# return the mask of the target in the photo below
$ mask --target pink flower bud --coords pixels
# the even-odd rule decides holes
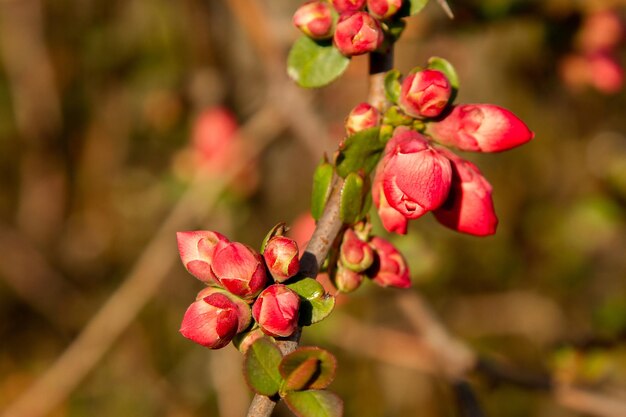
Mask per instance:
[[[424,137],[417,132],[404,127],[399,127],[395,131],[385,148],[385,163],[379,174],[384,194],[389,206],[399,212],[408,219],[415,219],[438,207],[445,201],[450,187],[452,174],[449,160],[439,153],[436,149],[432,148]]]
[[[332,0],[332,3],[335,9],[341,14],[348,13],[352,13],[363,9],[367,0]]]
[[[228,243],[228,239],[219,233],[210,231],[188,231],[184,232],[177,232],[178,249],[182,261],[186,269],[195,277],[209,285],[221,285],[212,270],[211,265],[217,245],[221,242]]]
[[[209,287],[200,292],[195,302],[191,304],[185,313],[179,332],[185,337],[203,346],[213,349],[218,349],[227,345],[237,333],[247,328],[251,319],[249,306],[242,300],[222,290]]]
[[[516,116],[508,110],[498,106],[489,104],[466,104],[455,107],[451,113],[445,117],[442,121],[428,124],[427,133],[440,143],[458,148],[465,151],[498,152],[510,149],[528,142],[534,137],[534,133]]]
[[[347,133],[349,136],[361,131],[378,126],[380,123],[380,112],[374,107],[368,103],[363,102],[359,104],[351,111],[346,120],[345,125]]]
[[[213,172],[220,172],[227,168],[232,162],[237,153],[237,148],[239,145],[237,138],[238,125],[234,115],[228,109],[221,107],[213,107],[205,110],[200,113],[194,122],[192,134],[192,142],[197,162],[200,166]]]
[[[294,276],[299,271],[299,255],[298,246],[295,240],[284,236],[274,236],[268,241],[263,254],[266,264],[275,281],[282,282]]]
[[[372,264],[374,259],[373,251],[369,245],[358,237],[356,233],[351,229],[347,229],[344,234],[339,254],[341,263],[343,266],[355,272],[362,272],[369,268]]]
[[[371,273],[371,277],[375,283],[383,287],[390,286],[400,288],[408,288],[411,284],[408,267],[404,258],[400,252],[389,242],[379,237],[375,237],[369,242],[377,256],[377,260]]]
[[[440,71],[427,69],[408,75],[403,81],[400,94],[399,104],[403,111],[409,115],[418,118],[431,118],[440,115],[448,103],[452,93],[452,88],[448,78]]]
[[[281,284],[273,284],[268,287],[259,295],[252,308],[252,315],[265,334],[277,337],[286,337],[291,335],[296,330],[298,322],[298,312],[300,304],[299,296],[293,291],[286,286]]]
[[[334,35],[334,41],[335,45],[342,54],[346,56],[351,56],[363,54],[375,51],[383,42],[384,36],[378,21],[366,12],[354,12],[356,13],[342,15],[337,25]]]
[[[367,0],[367,6],[370,13],[375,17],[379,19],[386,19],[394,15],[402,6],[402,0]]]
[[[455,155],[449,151],[444,151],[445,155],[450,159],[453,172],[453,179],[451,188],[448,198],[444,204],[433,212],[437,220],[445,226],[457,231],[478,236],[485,236],[495,234],[498,221],[494,208],[492,197],[492,187],[483,176],[479,169],[473,164]]]
[[[213,257],[212,268],[213,272],[223,287],[235,295],[245,299],[250,299],[255,297],[264,287],[267,281],[264,262],[262,256],[248,246],[235,242],[230,243],[221,243],[216,249]]]
[[[372,191],[373,201],[378,210],[378,214],[385,229],[390,232],[394,233],[403,234],[407,234],[408,219],[401,213],[389,205],[387,200],[383,191],[382,176],[377,175],[373,185]]]
[[[332,37],[334,30],[335,16],[331,6],[325,1],[309,1],[298,8],[293,17],[293,23],[298,28],[306,35],[314,39],[327,39]]]
[[[338,290],[344,293],[349,293],[355,291],[361,284],[364,278],[363,274],[349,269],[340,264],[339,264],[336,273],[335,271],[334,283]]]

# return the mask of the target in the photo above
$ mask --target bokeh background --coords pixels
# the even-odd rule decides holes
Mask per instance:
[[[290,45],[299,35],[290,20],[299,0],[135,0],[131,1],[73,0],[0,0],[0,409],[3,417],[34,416],[243,416],[251,396],[242,381],[240,356],[232,346],[214,353],[190,342],[177,333],[184,310],[202,287],[178,262],[174,230],[213,229],[256,247],[267,230],[279,221],[293,222],[308,209],[312,171],[324,152],[331,152],[343,135],[342,120],[353,106],[367,98],[367,58],[355,57],[343,79],[318,91],[300,91],[285,77],[284,62]],[[626,9],[621,1],[525,0],[450,0],[456,18],[450,21],[434,1],[411,20],[396,50],[397,67],[404,72],[437,54],[452,61],[461,78],[460,102],[494,103],[515,111],[536,133],[536,140],[518,149],[498,155],[470,155],[491,182],[500,223],[497,236],[481,239],[463,236],[443,228],[429,216],[414,222],[407,237],[394,238],[410,262],[415,290],[424,296],[449,330],[484,356],[528,372],[578,384],[626,402],[626,98],[618,75],[626,57],[623,39],[609,50],[590,51],[585,37],[607,34],[607,23],[589,29],[589,18],[607,12],[625,24]],[[340,366],[332,388],[345,399],[347,417],[458,416],[450,386],[443,379],[384,362],[396,352],[379,352],[377,359],[364,354],[367,339],[355,347],[343,342],[341,325],[352,323],[332,318],[305,332],[303,342],[321,345],[337,354]],[[477,375],[470,381],[487,416],[583,416],[559,403],[548,393],[495,383]],[[340,314],[361,323],[410,333],[412,327],[394,303],[396,292],[366,285],[336,308]],[[230,110],[241,127],[236,155],[226,161],[200,155],[192,134],[197,115],[216,106]],[[279,406],[276,416],[291,415]]]

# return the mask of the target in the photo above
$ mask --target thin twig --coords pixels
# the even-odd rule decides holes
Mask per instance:
[[[69,395],[86,375],[101,359],[121,334],[132,322],[140,311],[152,297],[176,261],[177,256],[172,243],[176,231],[187,229],[200,223],[206,217],[226,186],[258,155],[281,130],[282,126],[275,111],[271,107],[267,107],[252,118],[242,129],[242,136],[256,137],[256,142],[250,146],[249,158],[241,158],[220,180],[210,179],[204,174],[198,175],[170,213],[136,262],[131,271],[122,284],[93,317],[74,341],[40,378],[3,412],[2,417],[40,417],[47,415]]]

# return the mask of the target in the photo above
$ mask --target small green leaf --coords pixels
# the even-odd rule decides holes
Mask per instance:
[[[313,186],[311,202],[311,212],[313,219],[318,220],[322,216],[325,206],[330,194],[332,181],[334,172],[334,168],[330,163],[323,161],[316,169],[313,178]]]
[[[391,125],[395,127],[403,125],[409,126],[413,123],[414,119],[402,112],[398,106],[391,106],[385,113],[383,117],[383,125]]]
[[[317,280],[310,278],[304,278],[293,283],[286,285],[291,289],[297,293],[301,297],[301,301],[299,313],[299,326],[307,326],[319,322],[331,313],[335,304],[335,298],[331,295],[325,292],[323,287]]]
[[[397,105],[401,90],[401,85],[400,81],[401,75],[400,71],[394,69],[387,72],[384,78],[384,82],[385,92],[387,100]]]
[[[425,7],[429,0],[409,0],[404,2],[401,8],[395,16],[401,17],[405,17],[414,15],[418,13]]]
[[[456,96],[458,92],[460,85],[458,75],[454,67],[450,62],[443,58],[437,57],[431,57],[428,62],[428,68],[440,71],[446,76],[450,83],[453,91],[450,100],[451,103]]]
[[[340,219],[347,224],[353,224],[359,220],[363,204],[364,184],[363,177],[357,173],[351,171],[347,176],[344,182],[341,192],[340,211],[339,209]]]
[[[384,145],[379,139],[379,133],[380,129],[376,127],[358,132],[346,139],[337,157],[336,164],[338,174],[344,178],[351,172],[356,172],[362,169],[367,175],[374,169],[380,158]]]
[[[286,381],[283,387],[284,391],[291,390],[312,389],[324,389],[329,386],[335,376],[337,364],[336,358],[329,351],[316,347],[300,347],[295,351],[284,357],[279,366],[280,373]],[[310,371],[315,364],[314,372]],[[289,384],[290,388],[286,388]]]
[[[329,391],[312,390],[306,391],[293,391],[289,392],[285,395],[284,400],[290,410],[298,417],[341,417],[343,414],[343,401],[335,394]]]
[[[266,336],[254,342],[248,349],[245,355],[244,362],[244,373],[246,381],[252,390],[259,394],[267,396],[273,396],[278,392],[283,382],[282,378],[279,371],[279,365],[282,359],[281,353],[277,346]]]
[[[287,68],[288,73],[291,78],[302,87],[315,88],[325,86],[341,76],[348,66],[350,59],[341,54],[329,41],[325,42],[317,42],[305,36],[303,36],[296,41],[292,47],[288,57]]]
[[[287,229],[286,224],[287,223],[281,222],[277,224],[266,234],[266,235],[263,241],[262,242],[260,253],[262,254],[264,251],[268,241],[273,237],[278,236],[282,236],[286,233]]]

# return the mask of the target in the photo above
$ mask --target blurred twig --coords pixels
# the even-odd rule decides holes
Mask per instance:
[[[242,136],[254,137],[256,141],[252,144],[247,158],[243,157],[220,179],[208,179],[205,174],[199,174],[170,213],[136,262],[124,282],[92,318],[77,338],[42,376],[12,404],[3,412],[2,417],[40,417],[48,414],[70,394],[91,369],[95,366],[121,334],[135,318],[138,313],[152,297],[174,264],[177,257],[174,241],[175,232],[195,226],[206,217],[222,192],[232,179],[254,159],[282,129],[282,125],[276,113],[270,106],[255,115],[242,129]]]

